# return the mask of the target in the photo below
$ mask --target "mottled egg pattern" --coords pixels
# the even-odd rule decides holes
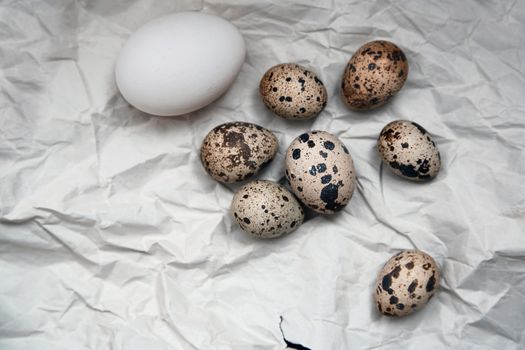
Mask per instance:
[[[384,104],[403,87],[408,75],[408,62],[402,50],[393,43],[386,41],[373,41],[362,45],[351,58],[344,72],[342,83],[342,93],[344,101],[352,108],[361,110],[375,108]]]
[[[216,127],[207,135],[203,141],[201,149],[201,161],[206,171],[215,179],[222,182],[227,183],[242,181],[254,175],[273,159],[278,149],[278,140],[270,131],[258,125],[241,122],[224,123]]]
[[[355,172],[352,159],[347,148],[335,135],[322,131],[314,131],[302,134],[293,141],[286,152],[286,170],[285,174],[293,192],[304,204],[318,213],[331,214],[344,208],[351,198],[355,187]]]
[[[381,132],[377,142],[379,152],[384,162],[398,175],[411,180],[418,181],[425,181],[430,180],[438,174],[441,164],[440,154],[437,147],[430,134],[421,126],[414,122],[406,120],[397,120],[386,125]]]
[[[422,308],[431,299],[438,288],[440,283],[440,271],[438,266],[432,257],[422,251],[414,250],[407,250],[397,254],[390,259],[379,272],[376,285],[375,299],[379,312],[388,316],[404,316]]]
[[[251,182],[245,185],[237,191],[233,198],[231,208],[232,214],[242,230],[254,236],[261,238],[274,238],[291,232],[295,230],[300,226],[304,219],[304,213],[302,207],[292,193],[282,186],[273,182],[260,180]]]
[[[280,116],[287,119],[308,119],[317,116],[327,104],[327,92],[322,82],[315,74],[303,67],[296,64],[287,63],[277,65],[269,69],[262,77],[259,88],[262,99],[264,103],[271,111]]]

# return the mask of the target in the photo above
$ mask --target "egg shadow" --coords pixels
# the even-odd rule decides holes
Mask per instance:
[[[114,95],[109,100],[106,105],[115,107],[103,109],[105,113],[109,113],[111,118],[117,118],[123,121],[129,122],[131,120],[142,122],[150,122],[157,119],[161,124],[170,123],[173,121],[182,121],[187,122],[190,118],[193,119],[198,116],[200,110],[193,112],[180,115],[168,116],[158,116],[141,111],[128,102],[117,90]]]

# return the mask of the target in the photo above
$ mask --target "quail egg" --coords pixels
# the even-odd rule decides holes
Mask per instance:
[[[229,183],[241,181],[248,179],[259,171],[272,160],[276,153],[278,148],[278,140],[272,132],[258,125],[244,122],[234,122],[222,124],[210,131],[203,141],[200,155],[201,161],[206,171],[215,179],[220,182]]]
[[[304,211],[294,195],[281,185],[270,181],[258,180],[249,183],[240,188],[235,194],[232,201],[231,208],[232,215],[243,231],[259,238],[275,238],[291,232],[297,229],[302,223],[304,219]]]
[[[384,163],[388,165],[396,174],[407,179],[415,181],[427,181],[433,179],[438,173],[441,166],[441,161],[440,154],[437,147],[430,134],[420,125],[414,122],[406,120],[397,120],[388,124],[382,129],[377,142],[378,150]]]
[[[356,179],[353,161],[347,148],[336,136],[324,131],[311,131],[300,135],[290,145],[285,156],[286,168],[285,174],[293,192],[306,206],[321,214],[332,214],[343,209],[350,200],[354,191]]]
[[[356,53],[352,56],[346,67],[343,77],[342,84],[342,95],[344,100],[348,106],[354,109],[363,110],[375,108],[384,104],[402,88],[408,76],[408,63],[405,55],[401,49],[393,43],[388,41],[380,40],[366,43],[358,49]]]
[[[290,63],[276,65],[269,69],[263,76],[260,82],[259,91],[264,103],[271,111],[280,116],[287,119],[309,119],[318,115],[326,105],[327,101],[327,92],[322,82],[314,73],[299,65]]]
[[[438,266],[432,257],[426,253],[418,250],[407,250],[394,255],[384,266],[380,271],[377,278],[375,294],[375,301],[380,313],[389,316],[404,316],[420,309],[427,304],[439,287],[440,283],[440,271]]]

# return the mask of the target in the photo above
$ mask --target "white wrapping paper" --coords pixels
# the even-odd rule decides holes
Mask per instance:
[[[282,349],[288,346],[315,349],[521,349],[525,347],[525,46],[525,1],[312,1],[209,1],[5,0],[0,5],[0,350],[110,349],[114,350],[173,349]],[[206,132],[220,123],[239,120],[253,122],[273,130],[281,142],[277,159],[258,177],[277,181],[283,177],[283,155],[290,141],[305,130],[318,129],[337,134],[351,150],[358,176],[357,191],[348,206],[339,215],[311,218],[293,234],[275,241],[260,241],[245,236],[228,214],[234,187],[217,183],[202,170],[197,151]],[[183,10],[198,10],[228,18],[241,30],[247,45],[247,59],[235,83],[222,98],[201,111],[177,118],[153,118],[130,107],[116,90],[113,73],[116,56],[128,36],[143,23],[160,15]],[[350,111],[339,98],[341,75],[350,56],[361,44],[374,39],[390,39],[402,47],[410,63],[409,78],[401,93],[383,108],[363,113]],[[417,247],[435,256],[443,271],[442,288],[424,310],[403,319],[390,319],[377,314],[372,296],[377,272],[389,257],[400,250]],[[271,65],[292,61],[312,68],[326,84],[329,95],[328,107],[314,120],[302,122],[285,121],[267,111],[258,96],[258,80]],[[432,133],[443,158],[442,170],[435,181],[421,185],[398,178],[382,166],[374,144],[383,125],[395,119],[413,119]]]

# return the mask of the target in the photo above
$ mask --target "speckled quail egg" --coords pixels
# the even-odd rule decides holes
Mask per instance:
[[[289,63],[277,65],[269,69],[262,77],[259,88],[260,94],[264,103],[271,111],[280,116],[287,119],[308,119],[317,116],[327,104],[327,92],[321,80],[313,73],[300,65]]]
[[[388,316],[404,316],[422,308],[432,297],[440,285],[440,271],[438,266],[431,256],[419,250],[407,250],[394,255],[384,266],[378,274],[375,293],[375,299],[379,312]]]
[[[441,165],[440,154],[437,147],[430,134],[421,126],[414,122],[406,120],[397,120],[388,124],[382,129],[377,142],[379,152],[384,162],[398,175],[407,179],[415,181],[425,181],[433,179],[438,173]]]
[[[275,238],[291,232],[297,229],[302,223],[304,219],[304,212],[300,204],[291,192],[282,186],[276,183],[270,181],[258,180],[249,183],[240,188],[235,194],[232,200],[231,209],[232,214],[236,221],[240,226],[242,230],[258,238]]]
[[[321,214],[331,214],[343,209],[350,200],[354,192],[356,177],[352,158],[347,148],[336,136],[324,131],[311,131],[300,135],[290,145],[285,156],[286,170],[285,175],[294,194],[308,207]]]
[[[363,110],[375,108],[384,104],[402,88],[408,76],[408,63],[405,55],[401,49],[393,43],[388,41],[379,40],[366,43],[358,49],[356,53],[352,56],[347,65],[343,76],[342,85],[342,95],[344,100],[348,106],[354,109]]]
[[[254,175],[273,159],[278,149],[278,140],[272,132],[258,125],[249,123],[239,122],[232,122],[220,125],[211,130],[203,141],[200,155],[201,161],[206,171],[215,179],[220,182],[229,183],[241,181],[245,180]]]

